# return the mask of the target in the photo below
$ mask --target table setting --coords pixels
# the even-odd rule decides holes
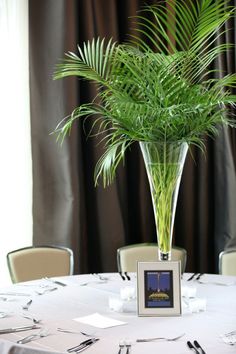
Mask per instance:
[[[186,273],[182,275],[181,284],[181,297],[182,311],[180,316],[160,317],[139,317],[137,313],[137,277],[135,272],[126,275],[117,273],[107,273],[105,274],[87,274],[49,279],[41,279],[23,283],[19,283],[0,289],[0,343],[14,345],[16,349],[14,353],[25,354],[30,347],[33,353],[73,353],[85,351],[90,354],[107,352],[117,354],[134,354],[162,352],[176,354],[183,354],[193,352],[200,354],[209,353],[220,354],[235,353],[236,343],[236,301],[235,297],[236,277],[211,274],[195,275],[189,280],[193,274]]]

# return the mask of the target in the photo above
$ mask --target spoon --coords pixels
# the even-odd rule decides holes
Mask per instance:
[[[32,304],[32,299],[30,300],[24,305],[22,307],[23,310],[28,310],[30,305]]]
[[[37,319],[32,316],[31,316],[27,314],[22,314],[21,316],[27,319],[29,319],[33,321],[33,323],[35,323],[36,324],[41,322],[42,320],[41,319]]]

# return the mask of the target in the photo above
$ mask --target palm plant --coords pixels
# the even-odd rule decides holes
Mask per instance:
[[[182,168],[179,164],[179,157],[171,161],[172,152],[180,149],[184,157],[187,152],[179,147],[194,144],[204,149],[205,135],[215,136],[220,124],[235,126],[234,122],[226,111],[228,106],[235,106],[236,96],[231,94],[231,89],[236,83],[236,74],[222,76],[212,69],[212,64],[219,56],[232,48],[233,44],[220,43],[220,37],[225,33],[224,26],[225,22],[234,15],[235,8],[231,7],[228,0],[203,0],[199,1],[169,0],[157,5],[147,6],[134,17],[136,24],[136,34],[132,35],[127,43],[122,44],[98,38],[78,46],[78,54],[69,52],[64,60],[57,65],[54,78],[57,79],[73,75],[97,83],[97,95],[93,102],[81,105],[73,110],[70,116],[63,120],[54,130],[62,141],[70,131],[75,120],[84,117],[90,117],[95,120],[93,126],[99,125],[98,134],[106,131],[105,151],[97,163],[95,170],[95,184],[102,175],[104,187],[112,182],[119,162],[124,158],[125,152],[134,141],[140,142],[150,182],[157,226],[160,234],[159,243],[165,254],[169,252],[174,212],[173,207],[176,203],[176,198],[173,199],[173,189],[178,188]],[[149,149],[150,144],[156,148]]]

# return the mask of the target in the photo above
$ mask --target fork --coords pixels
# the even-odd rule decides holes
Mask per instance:
[[[44,295],[45,293],[54,291],[58,289],[59,288],[56,287],[52,288],[48,288],[42,291],[36,291],[35,290],[36,294],[40,295]]]
[[[29,335],[25,337],[20,340],[17,341],[18,344],[23,344],[33,341],[35,339],[45,337],[49,335],[49,330],[46,328],[44,328],[40,330],[37,334]]]
[[[7,316],[9,314],[7,312],[1,311],[0,312],[0,318],[3,318]]]
[[[129,354],[130,352],[131,346],[130,342],[128,345],[126,342],[126,354]]]
[[[118,354],[121,354],[123,348],[124,349],[126,346],[123,341],[119,343],[119,349]]]
[[[142,339],[137,339],[136,342],[148,342],[158,340],[173,341],[175,341],[179,339],[185,335],[185,334],[185,333],[178,336],[172,338],[162,337],[147,338],[145,339],[146,338]]]
[[[96,273],[91,274],[99,279],[99,280],[104,281],[108,281],[109,279],[110,278],[101,275],[97,273]]]
[[[224,336],[229,337],[227,336],[231,336],[236,334],[236,330],[234,330],[230,332],[224,334]]]
[[[91,333],[90,334],[82,331],[76,331],[68,329],[66,329],[58,327],[57,330],[57,331],[65,333],[77,334],[81,334],[88,337],[94,337],[95,332]]]
[[[235,282],[223,283],[225,282],[215,281],[209,281],[205,280],[205,281],[200,279],[199,281],[198,279],[198,283],[201,284],[209,284],[223,286],[230,286],[235,285]]]

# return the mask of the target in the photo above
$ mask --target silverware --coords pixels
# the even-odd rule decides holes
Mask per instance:
[[[125,348],[125,344],[122,342],[120,342],[119,345],[119,349],[118,354],[121,354],[122,350]]]
[[[41,322],[43,320],[39,319],[38,319],[29,314],[25,314],[23,313],[20,315],[24,318],[32,320],[35,324],[37,324]]]
[[[127,272],[124,272],[125,275],[128,281],[132,280],[131,279]]]
[[[45,277],[44,279],[53,283],[64,287],[65,286],[66,286],[68,285],[60,281],[52,279],[52,278]]]
[[[99,281],[99,283],[105,283],[110,279],[108,278],[96,273],[92,273],[94,274],[90,274],[96,277]],[[98,283],[98,281],[93,280],[89,280],[83,283],[80,283],[80,286],[85,286],[91,283]]]
[[[131,345],[132,344],[126,344],[126,354],[129,354],[130,353]]]
[[[27,310],[30,308],[28,307],[32,304],[32,300],[33,299],[29,300],[26,304],[22,306],[22,309]]]
[[[123,272],[119,272],[119,274],[123,281],[127,280],[126,279],[124,275],[121,273]]]
[[[98,278],[100,279],[98,280],[104,281],[108,281],[109,279],[109,278],[104,276],[97,273],[93,273],[92,275]]]
[[[185,333],[178,336],[170,338],[166,337],[159,337],[149,338],[137,339],[136,342],[147,342],[159,340],[174,341],[178,340],[179,339],[185,335],[185,334]]]
[[[39,329],[42,328],[37,326],[37,325],[30,325],[32,326],[27,326],[13,327],[4,329],[0,329],[0,334],[13,333],[23,331],[31,330],[35,329]]]
[[[86,349],[95,343],[100,339],[98,338],[91,338],[82,342],[78,345],[71,348],[67,349],[67,352],[70,353],[74,352],[79,353],[84,350]]]
[[[81,334],[88,337],[94,337],[94,332],[90,334],[82,331],[76,331],[68,329],[64,329],[59,327],[58,329],[57,327],[57,331],[65,333],[77,334]]]
[[[38,333],[31,335],[25,337],[17,341],[18,344],[23,344],[33,341],[33,340],[48,336],[49,334],[49,330],[45,328],[43,329],[41,329]]]
[[[200,349],[200,350],[202,354],[206,354],[206,353],[198,342],[199,341],[194,340],[194,342],[193,342],[196,348],[199,349]]]
[[[9,299],[6,297],[0,296],[0,300],[3,301],[7,301]]]
[[[80,333],[85,334],[79,331],[69,330],[70,329],[57,328],[57,331],[65,333],[78,334],[82,334]]]
[[[7,317],[8,313],[3,311],[0,311],[0,318],[4,318]]]
[[[187,345],[189,348],[189,349],[193,351],[197,354],[202,354],[198,352],[200,351],[197,350],[197,348],[195,348],[195,346],[189,341],[187,341]]]
[[[193,273],[195,274],[191,274],[193,275],[191,276],[186,280],[189,281],[194,280],[192,279],[200,273]]]
[[[199,274],[195,279],[195,280],[199,280],[204,274],[205,273],[199,273]]]
[[[202,279],[198,280],[198,283],[201,284],[209,284],[223,286],[231,286],[236,284],[236,282],[231,282],[227,283],[219,281],[213,281],[201,280]]]
[[[39,295],[44,295],[45,293],[54,291],[58,289],[57,287],[53,287],[55,288],[50,288],[40,291],[34,291]]]
[[[226,337],[231,336],[236,334],[236,330],[233,330],[233,331],[225,333],[224,336]]]
[[[3,296],[1,295],[6,296],[31,296],[31,294],[25,293],[17,293],[11,292],[7,292],[5,293],[0,293],[0,296]]]
[[[85,336],[89,337],[93,337],[94,335],[94,333],[90,334],[82,331],[80,333]]]
[[[89,343],[85,345],[78,350],[76,350],[76,354],[79,353],[80,353],[85,350],[87,349],[97,341],[95,341],[90,343]]]

